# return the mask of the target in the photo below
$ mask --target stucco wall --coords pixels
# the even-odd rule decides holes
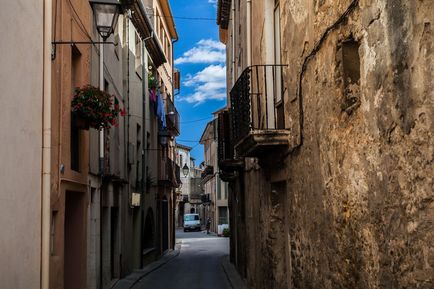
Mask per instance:
[[[4,28],[1,33],[4,40],[0,44],[0,104],[2,111],[0,118],[0,138],[2,146],[0,153],[0,179],[1,183],[0,196],[0,283],[2,288],[24,289],[29,288],[39,288],[40,281],[41,209],[42,114],[43,52],[43,1],[20,1],[5,1],[0,10],[0,22]]]

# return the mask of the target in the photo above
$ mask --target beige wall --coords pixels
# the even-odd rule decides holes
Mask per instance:
[[[16,289],[39,288],[40,281],[41,209],[42,114],[43,30],[43,2],[34,0],[26,1],[3,1],[0,13],[3,40],[0,44],[0,106],[2,110],[0,117],[0,140],[1,144],[0,157],[1,162],[0,171],[0,180],[1,184],[0,195],[0,283],[2,288],[12,288]]]

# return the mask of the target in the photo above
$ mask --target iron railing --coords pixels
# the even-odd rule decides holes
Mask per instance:
[[[232,139],[231,134],[231,115],[230,111],[224,111],[218,114],[218,157],[219,163],[225,160],[230,160],[234,158],[234,153],[233,146],[231,140]]]
[[[232,134],[234,146],[236,144],[253,130],[269,130],[282,128],[283,120],[283,108],[282,101],[285,88],[283,79],[284,71],[289,65],[254,65],[246,68],[237,80],[230,92],[232,119]]]
[[[202,180],[208,177],[208,176],[212,176],[214,174],[214,170],[213,166],[207,165],[209,166],[206,166],[201,175]]]
[[[173,136],[178,136],[180,133],[179,125],[180,119],[179,114],[172,100],[168,97],[166,99],[166,115],[167,129],[169,134]]]
[[[174,187],[178,187],[179,186],[181,182],[179,178],[178,177],[180,172],[180,168],[176,163],[171,160],[167,158],[162,164],[160,168],[160,171],[158,177],[158,181],[160,186]]]

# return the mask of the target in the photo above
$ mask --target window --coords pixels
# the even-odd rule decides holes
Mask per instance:
[[[360,44],[356,41],[352,39],[350,39],[342,43],[342,70],[344,89],[343,93],[344,97],[343,102],[341,105],[341,109],[350,115],[360,106],[360,65],[359,48]]]
[[[275,90],[276,94],[275,95],[276,123],[277,128],[284,128],[284,113],[283,96],[282,98],[283,93],[282,84],[283,84],[282,79],[282,67],[276,66],[275,78],[274,82]],[[281,64],[281,44],[280,21],[280,8],[279,1],[275,0],[275,4],[273,21],[274,29],[274,62],[277,66]]]
[[[80,170],[80,131],[77,127],[75,123],[75,119],[72,116],[71,119],[70,150],[70,169],[79,172]],[[81,77],[81,54],[76,46],[72,46],[71,51],[71,85],[72,91],[75,87],[80,86],[81,82],[80,75]]]

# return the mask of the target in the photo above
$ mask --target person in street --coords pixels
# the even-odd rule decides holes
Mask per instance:
[[[211,219],[212,218],[208,217],[206,222],[206,226],[207,234],[211,233],[210,232]]]

